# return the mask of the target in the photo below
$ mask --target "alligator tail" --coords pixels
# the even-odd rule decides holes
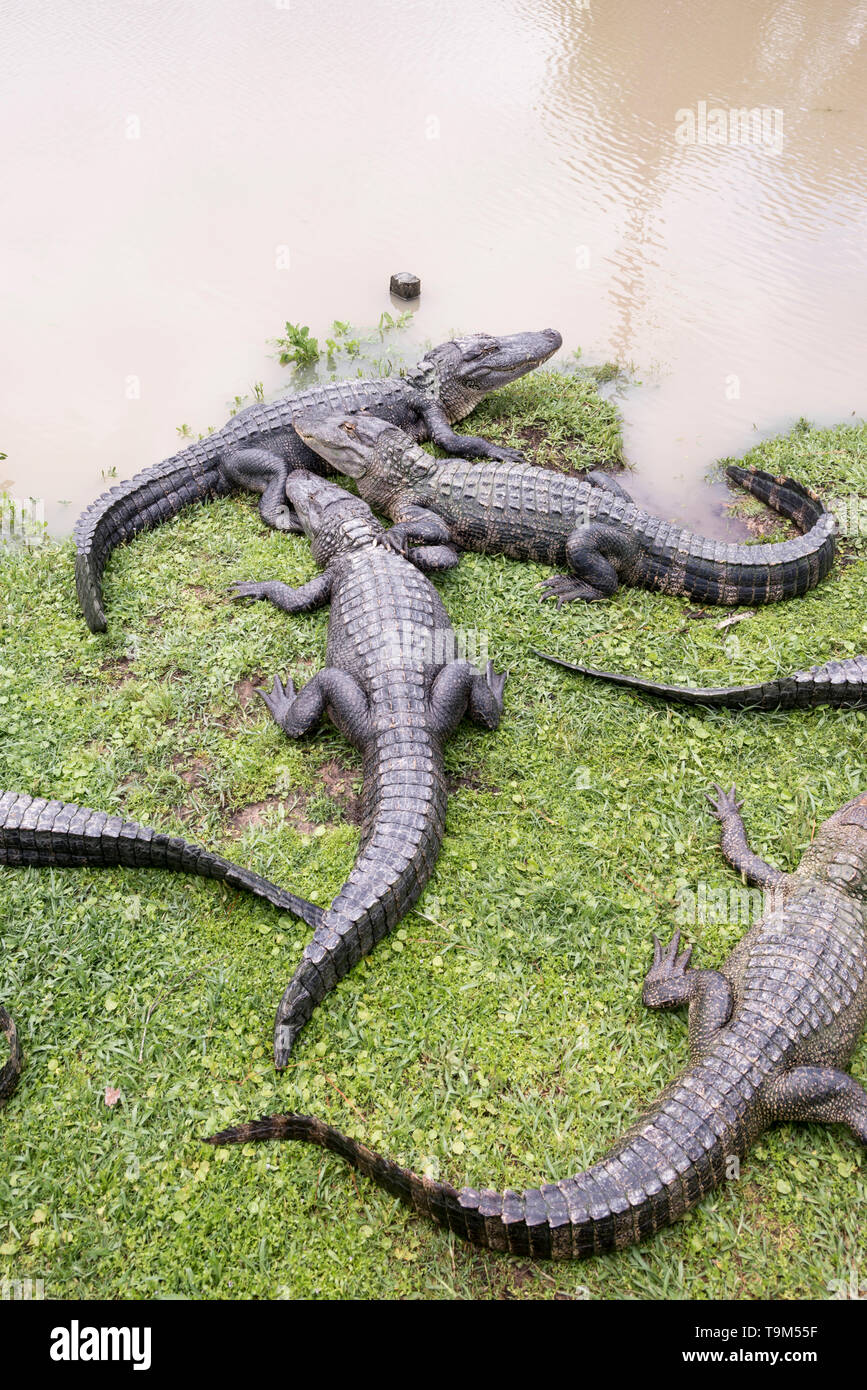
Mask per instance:
[[[205,1141],[217,1145],[281,1138],[314,1144],[333,1152],[419,1213],[473,1244],[526,1257],[544,1259],[575,1259],[627,1247],[652,1235],[679,1218],[734,1173],[757,1129],[745,1118],[752,1088],[732,1086],[720,1072],[698,1063],[673,1084],[602,1160],[579,1175],[523,1192],[461,1189],[413,1173],[314,1117],[297,1114],[274,1116],[223,1130]]]
[[[820,705],[851,708],[867,706],[867,656],[829,662],[789,676],[757,684],[704,688],[662,684],[627,675],[574,664],[533,648],[534,654],[551,663],[582,675],[640,691],[671,702],[763,711],[808,708]]]
[[[102,593],[102,574],[113,549],[142,531],[171,518],[191,503],[232,491],[232,483],[220,468],[220,448],[219,435],[195,443],[170,459],[146,469],[102,494],[80,516],[75,526],[76,558],[75,575],[79,601],[89,628],[95,632],[106,630]]]
[[[164,834],[130,821],[73,804],[5,791],[0,792],[0,864],[15,866],[58,867],[122,867],[173,870],[217,879],[265,900],[317,928],[323,916],[323,909],[210,851],[173,836]]]
[[[729,465],[727,476],[798,526],[804,534],[782,543],[755,546],[711,541],[684,531],[659,530],[659,523],[649,518],[639,528],[640,551],[634,582],[669,593],[685,595],[700,601],[725,605],[770,603],[802,595],[823,580],[833,564],[838,526],[836,518],[813,493],[793,479],[775,477],[760,470]]]
[[[426,742],[419,728],[408,726],[377,747],[371,755],[374,764],[365,766],[364,801],[370,812],[366,815],[358,855],[347,881],[324,914],[278,1006],[274,1039],[275,1067],[284,1068],[297,1035],[315,1009],[336,984],[393,929],[417,901],[436,863],[444,832],[447,795],[441,750],[432,738]]]
[[[9,1058],[0,1072],[0,1103],[4,1102],[11,1096],[17,1085],[22,1065],[21,1053],[16,1028],[13,1020],[3,1005],[0,1003],[0,1031],[6,1038],[9,1049]]]

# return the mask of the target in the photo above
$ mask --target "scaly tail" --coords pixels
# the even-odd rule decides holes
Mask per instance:
[[[303,954],[278,1006],[274,1038],[274,1057],[277,1070],[285,1068],[297,1034],[329,991],[394,928],[418,899],[436,863],[444,831],[447,796],[441,749],[417,728],[409,728],[375,751],[373,765],[365,768],[365,806],[373,808],[363,828],[358,856],[346,882],[328,909]]]
[[[574,664],[550,654],[531,649],[540,658],[581,675],[634,689],[673,702],[762,711],[778,709],[807,708],[823,704],[850,708],[867,706],[867,655],[840,661],[831,661],[783,678],[752,685],[703,688],[662,684],[627,675]]]
[[[196,443],[168,460],[146,469],[100,496],[80,516],[75,526],[76,556],[76,585],[80,604],[89,628],[95,632],[107,629],[102,599],[102,577],[106,562],[114,548],[137,534],[174,516],[189,504],[230,492],[234,486],[219,466],[220,446],[217,435]]]
[[[0,1032],[6,1037],[9,1048],[9,1059],[0,1072],[0,1103],[5,1102],[11,1095],[17,1086],[21,1070],[22,1062],[19,1042],[15,1025],[13,1020],[5,1008],[0,1004]]]
[[[58,867],[122,867],[173,870],[217,879],[265,900],[316,928],[322,920],[324,910],[206,849],[130,821],[73,804],[10,792],[0,792],[0,864],[15,866]]]
[[[315,1117],[297,1114],[274,1116],[224,1130],[205,1141],[217,1145],[281,1138],[314,1144],[335,1153],[419,1213],[474,1244],[531,1258],[572,1259],[628,1247],[675,1221],[726,1179],[732,1156],[742,1158],[759,1129],[749,1115],[753,1087],[734,1082],[747,1063],[738,1051],[725,1052],[726,1076],[721,1076],[719,1058],[691,1066],[597,1164],[576,1176],[523,1192],[462,1189],[423,1177],[374,1152]]]
[[[766,472],[729,465],[727,476],[804,530],[804,534],[783,543],[750,545],[716,542],[660,523],[658,519],[643,515],[635,527],[640,549],[633,582],[671,594],[684,595],[699,601],[727,605],[769,603],[803,595],[827,576],[835,556],[838,522],[814,494],[791,478],[775,478]]]
[[[115,816],[55,800],[48,800],[10,792],[0,792],[0,864],[15,866],[55,867],[109,867],[154,868],[179,871],[214,878],[264,899],[282,911],[289,912],[316,928],[324,915],[321,908],[274,885],[266,879],[181,838],[169,836]],[[21,1055],[14,1021],[0,1004],[0,1028],[9,1042],[10,1058],[0,1073],[0,1103],[9,1097],[15,1089],[21,1069]]]

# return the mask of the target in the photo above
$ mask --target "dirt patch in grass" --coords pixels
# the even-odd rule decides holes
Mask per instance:
[[[171,760],[171,765],[182,781],[191,789],[203,785],[206,779],[205,775],[209,764],[208,760],[204,758],[194,758],[188,762],[184,755],[176,755]]]
[[[235,696],[242,709],[246,710],[255,697],[258,689],[266,686],[267,682],[266,676],[259,674],[254,674],[235,683],[233,688]]]
[[[321,782],[327,795],[341,807],[346,820],[353,824],[360,824],[362,819],[361,797],[360,792],[354,789],[360,778],[360,770],[341,765],[336,759],[332,759],[317,769],[316,775]]]
[[[100,664],[99,670],[102,674],[106,675],[113,684],[122,685],[132,678],[134,674],[134,664],[131,658],[123,656],[110,659]]]
[[[315,823],[308,820],[304,814],[308,797],[299,794],[291,800],[275,797],[241,807],[228,815],[225,822],[227,835],[232,838],[239,838],[249,830],[265,825],[276,813],[278,808],[282,807],[285,821],[291,825],[302,834],[311,834],[316,828]]]

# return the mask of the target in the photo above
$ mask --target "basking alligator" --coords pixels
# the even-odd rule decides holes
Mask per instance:
[[[620,582],[727,606],[771,602],[803,594],[827,575],[834,557],[837,522],[814,494],[791,479],[776,479],[764,472],[728,466],[728,476],[807,532],[782,544],[746,546],[703,539],[639,510],[617,484],[599,474],[585,480],[518,462],[499,466],[435,459],[395,426],[381,419],[356,414],[350,418],[296,419],[296,431],[330,466],[357,480],[360,493],[374,507],[395,521],[386,543],[397,547],[410,542],[421,524],[431,536],[464,549],[568,566],[570,574],[553,576],[543,584],[543,596],[556,598],[558,607],[574,599],[597,600],[613,595]]]
[[[431,440],[449,452],[489,459],[515,459],[516,452],[475,437],[455,434],[451,426],[469,414],[488,392],[524,375],[548,359],[561,346],[561,337],[554,329],[498,337],[478,334],[450,341],[430,350],[406,376],[336,382],[251,406],[235,415],[221,430],[105,492],[81,515],[76,526],[76,583],[81,607],[91,631],[104,631],[107,625],[102,600],[102,573],[112,549],[143,530],[175,516],[185,505],[244,488],[261,494],[260,515],[265,524],[284,531],[302,529],[285,504],[285,477],[296,466],[323,472],[322,461],[301,442],[293,427],[295,415],[348,414],[364,410],[400,425],[416,440]]]
[[[465,714],[488,730],[499,724],[505,675],[496,674],[490,662],[484,674],[466,660],[455,659],[456,637],[438,593],[419,569],[445,569],[457,563],[457,553],[446,547],[425,544],[425,527],[416,528],[416,537],[424,543],[406,559],[382,544],[385,532],[364,501],[306,470],[294,470],[286,483],[287,496],[311,540],[313,556],[324,572],[297,590],[279,582],[237,583],[234,598],[266,599],[289,613],[306,612],[331,602],[325,667],[296,694],[292,682],[275,677],[271,693],[262,693],[272,715],[286,734],[296,738],[313,729],[325,712],[363,756],[362,829],[359,851],[347,881],[321,919],[278,1008],[275,1030],[275,1065],[284,1068],[296,1035],[326,994],[414,905],[432,872],[442,840],[447,807],[442,745]]]
[[[643,1001],[650,1008],[672,1008],[689,1002],[690,1065],[598,1163],[576,1176],[524,1192],[460,1189],[415,1175],[313,1117],[294,1114],[270,1117],[216,1134],[208,1141],[216,1144],[280,1137],[312,1143],[333,1151],[420,1213],[477,1245],[537,1258],[578,1258],[631,1245],[673,1222],[734,1173],[752,1143],[773,1122],[795,1120],[845,1124],[859,1143],[867,1145],[867,1091],[845,1072],[867,1015],[867,794],[847,804],[822,825],[794,873],[782,874],[749,851],[735,793],[718,790],[713,809],[723,824],[722,849],[727,859],[757,885],[774,887],[777,906],[750,930],[719,970],[689,968],[690,950],[679,954],[679,932],[664,950],[655,938],[654,960],[644,982]]]
[[[831,705],[838,708],[867,707],[867,655],[827,662],[789,676],[751,685],[703,688],[661,684],[626,675],[570,663],[551,654],[531,649],[544,660],[586,676],[624,686],[674,702],[763,711]]]
[[[0,792],[0,864],[15,866],[58,867],[121,867],[173,870],[217,879],[268,901],[279,910],[294,914],[316,929],[323,917],[322,909],[215,854],[175,836],[168,835],[117,816],[68,803],[11,792]],[[21,1068],[21,1055],[15,1025],[4,1007],[0,1004],[0,1031],[6,1035],[10,1057],[0,1073],[0,1102],[14,1091]]]

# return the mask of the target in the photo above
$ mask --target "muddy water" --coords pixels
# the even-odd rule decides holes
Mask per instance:
[[[866,411],[865,116],[865,0],[687,0],[662,6],[638,0],[437,0],[80,0],[71,8],[36,0],[6,0],[3,20],[2,286],[0,473],[17,493],[45,498],[50,527],[61,534],[113,470],[122,478],[174,451],[177,426],[222,425],[229,400],[259,379],[270,392],[289,379],[265,346],[287,318],[324,334],[335,317],[369,325],[389,308],[388,275],[403,267],[421,274],[425,290],[409,333],[419,342],[477,328],[500,331],[553,324],[588,361],[632,361],[642,382],[622,399],[634,493],[655,509],[721,535],[727,527],[703,478],[708,465],[805,416],[828,424]]]

